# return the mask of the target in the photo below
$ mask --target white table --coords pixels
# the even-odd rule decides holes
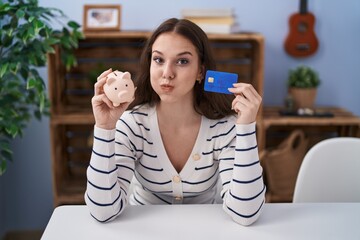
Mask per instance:
[[[222,209],[222,205],[174,205],[128,206],[120,217],[109,223],[99,223],[91,217],[86,206],[62,206],[55,209],[42,237],[43,240],[96,239],[120,239],[124,240],[151,239],[157,240],[166,239],[176,240],[225,239],[285,239],[289,240],[298,239],[334,239],[339,240],[360,239],[360,203],[307,203],[303,204],[283,203],[276,204],[265,204],[262,214],[256,223],[247,227],[242,226],[234,222]]]

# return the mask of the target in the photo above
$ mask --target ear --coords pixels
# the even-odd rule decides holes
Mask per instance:
[[[197,76],[197,80],[198,79],[201,81],[205,76],[204,71],[205,73],[205,67],[202,65],[199,72]]]
[[[123,77],[124,78],[131,79],[131,74],[128,72],[124,72]]]
[[[109,77],[111,78],[107,78],[106,82],[109,86],[110,85],[117,80],[113,77]]]

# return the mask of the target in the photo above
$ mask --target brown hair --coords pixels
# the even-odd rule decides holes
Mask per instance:
[[[174,32],[181,35],[191,41],[195,47],[199,56],[200,63],[203,67],[204,73],[208,70],[215,70],[216,66],[207,36],[202,29],[190,21],[185,19],[181,19],[171,18],[162,23],[153,33],[146,43],[140,59],[140,66],[139,71],[134,81],[137,88],[135,95],[135,99],[128,108],[130,109],[138,105],[149,103],[151,106],[160,101],[160,98],[152,88],[150,81],[150,75],[151,53],[153,44],[160,34],[167,32]],[[231,109],[231,103],[234,96],[230,95],[208,92],[204,91],[204,80],[203,78],[200,84],[197,80],[194,86],[194,107],[195,111],[211,119],[218,119],[235,113]]]

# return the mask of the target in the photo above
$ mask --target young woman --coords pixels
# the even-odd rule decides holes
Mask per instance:
[[[149,39],[143,51],[140,66],[140,72],[135,80],[137,88],[134,101],[114,108],[102,89],[111,68],[100,75],[95,86],[95,94],[92,100],[93,111],[95,119],[93,151],[87,173],[87,189],[85,195],[85,200],[92,216],[100,222],[107,222],[121,214],[127,204],[213,204],[217,195],[221,196],[224,211],[230,215],[235,221],[243,225],[249,225],[258,218],[264,203],[265,187],[258,155],[255,126],[256,115],[262,99],[250,84],[238,83],[228,90],[235,95],[227,95],[203,91],[205,72],[210,69],[214,70],[215,66],[206,34],[196,25],[189,21],[172,18],[166,21],[157,28]],[[222,188],[221,193],[217,191],[217,180],[221,181]],[[129,191],[131,181],[133,190]]]

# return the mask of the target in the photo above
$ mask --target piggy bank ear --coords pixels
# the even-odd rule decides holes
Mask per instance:
[[[116,81],[116,79],[112,77],[108,78],[107,78],[106,82],[109,86],[110,85],[114,82]]]
[[[131,79],[131,74],[128,72],[126,72],[123,74],[123,78]]]

